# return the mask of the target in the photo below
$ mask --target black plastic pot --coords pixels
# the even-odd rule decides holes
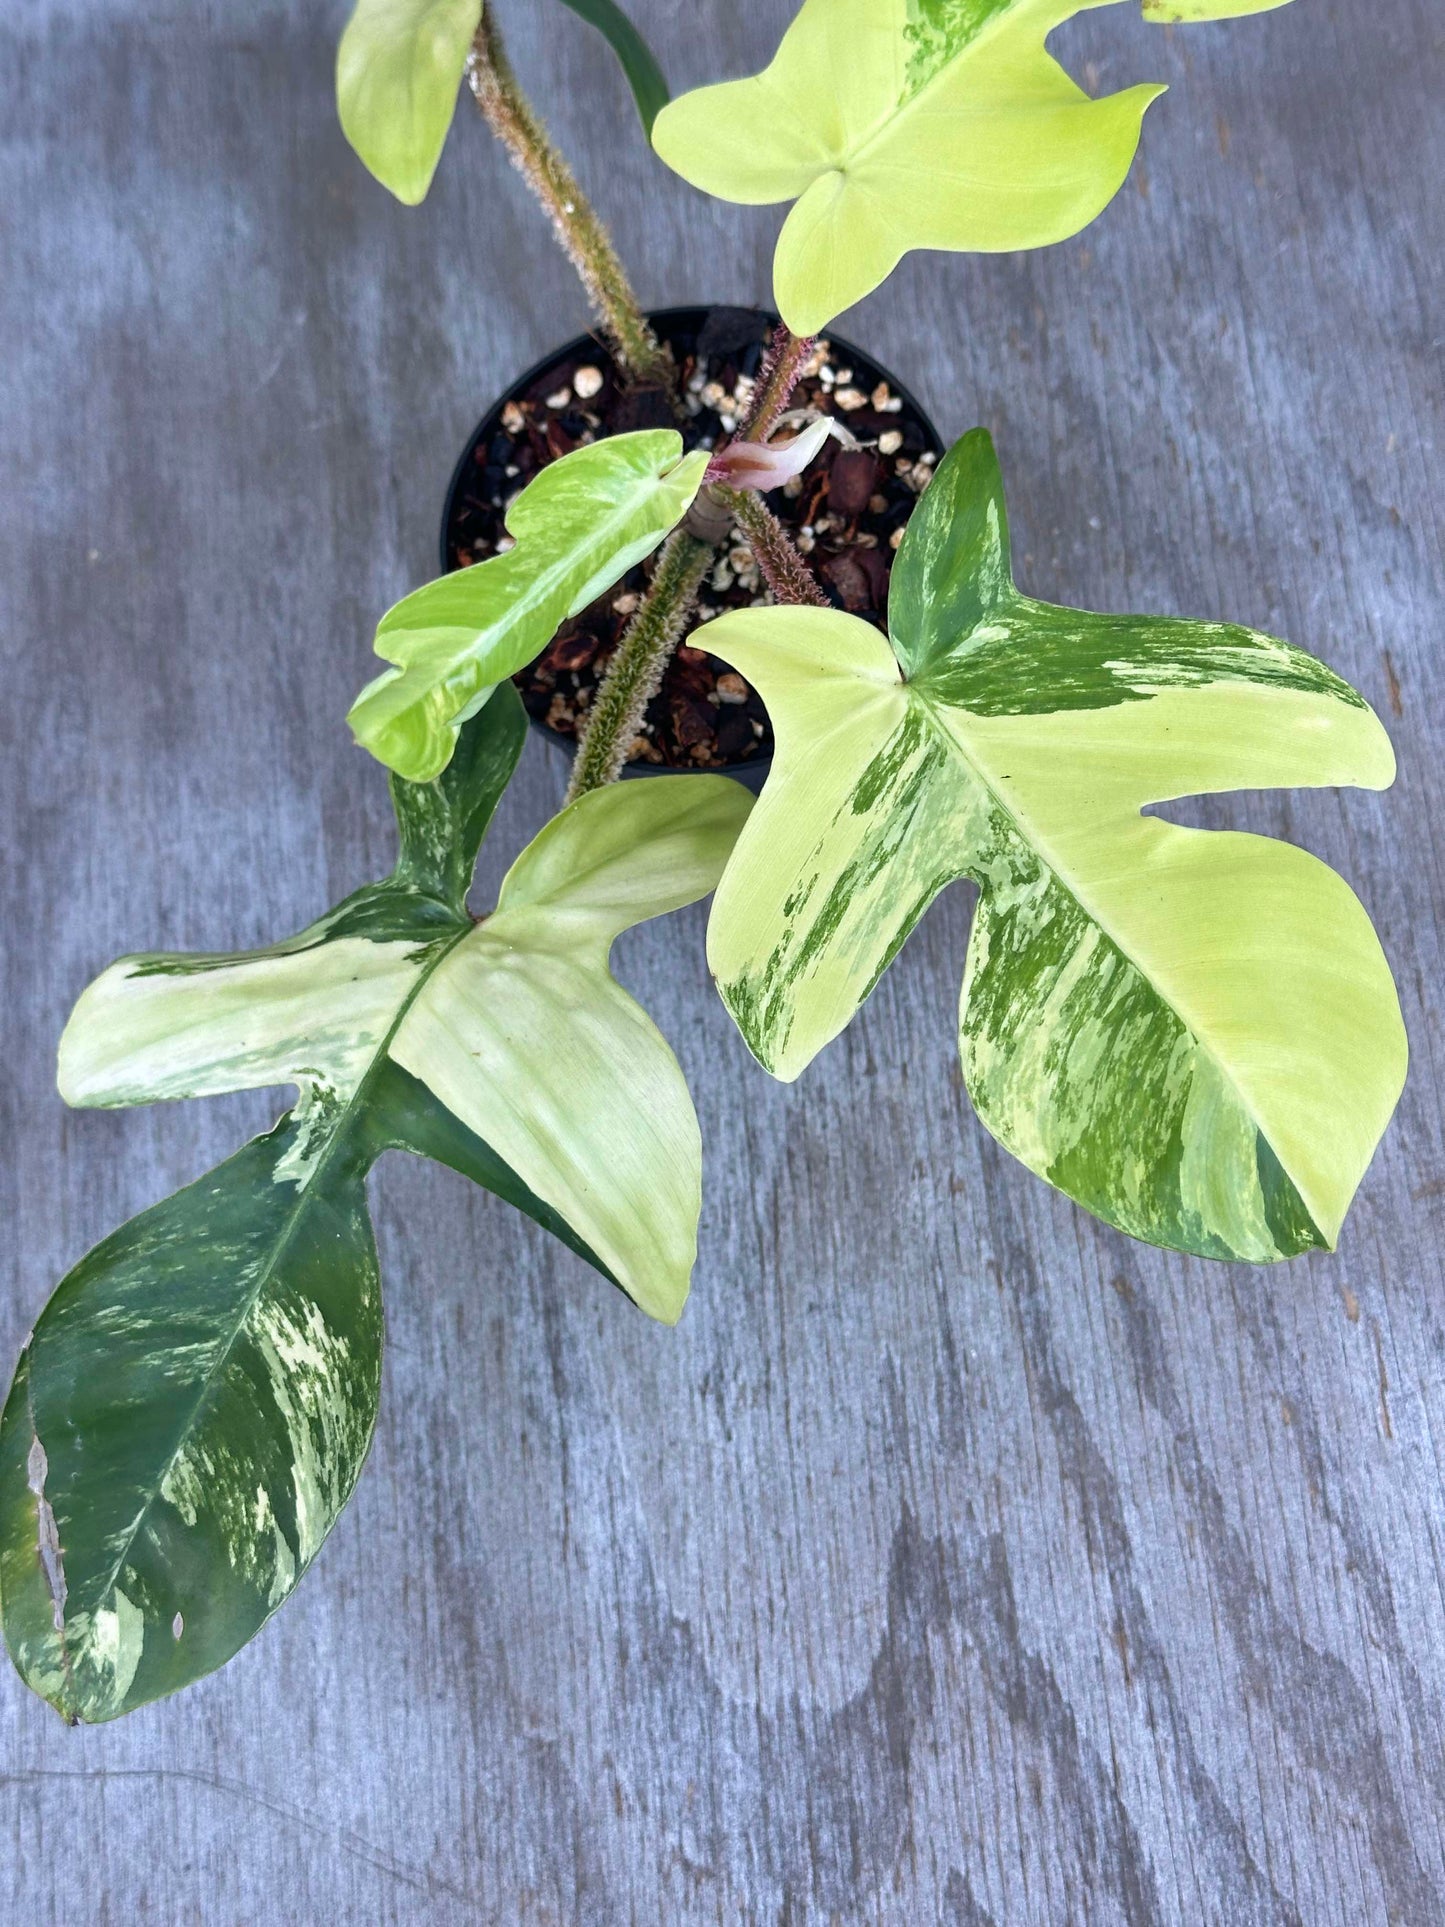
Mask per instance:
[[[489,450],[500,431],[503,408],[544,386],[555,373],[581,357],[616,368],[604,344],[594,335],[580,335],[554,350],[521,375],[482,418],[461,452],[448,486],[441,526],[441,566],[444,574],[458,568],[459,529],[473,501],[481,451]],[[660,339],[670,346],[681,365],[710,334],[751,327],[760,342],[778,318],[767,310],[691,306],[655,310],[648,316]],[[902,404],[897,419],[938,456],[944,447],[931,420],[905,385],[863,351],[829,331],[834,361],[847,363],[854,371],[853,384],[870,393],[883,381]],[[759,754],[715,769],[760,790],[772,760],[771,754]],[[575,755],[576,741],[533,716],[532,725],[544,739]],[[717,423],[715,416],[680,426],[687,447],[693,447]],[[670,410],[663,404],[631,426],[676,426]],[[625,776],[678,773],[678,769],[643,761],[626,765]]]

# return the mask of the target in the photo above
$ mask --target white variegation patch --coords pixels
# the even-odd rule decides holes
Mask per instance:
[[[344,1333],[329,1328],[316,1305],[271,1299],[258,1304],[255,1316],[255,1348],[268,1376],[272,1399],[287,1433],[298,1557],[303,1567],[315,1556],[344,1499],[337,1469],[355,1464],[364,1452],[366,1433],[359,1428],[356,1412],[340,1391],[355,1376],[350,1344]]]
[[[322,1087],[345,1103],[353,1095],[427,966],[429,951],[415,941],[388,942],[323,936],[316,942],[233,958],[144,956],[120,959],[90,985],[77,1004],[60,1042],[58,1084],[65,1101],[75,1106],[123,1106],[295,1082]]]

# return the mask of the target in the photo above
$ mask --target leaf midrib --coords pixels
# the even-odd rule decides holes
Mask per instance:
[[[187,1440],[193,1434],[204,1409],[270,1279],[284,1255],[319,1185],[334,1163],[352,1121],[385,1061],[402,1022],[441,963],[471,934],[473,927],[469,917],[448,942],[439,943],[426,967],[418,970],[415,984],[399,1006],[366,1071],[336,1121],[324,1152],[303,1181],[263,1262],[257,1267],[256,1282],[213,1364],[207,1372],[160,1475],[130,1527],[110,1571],[88,1611],[99,1610],[116,1585],[125,1562]],[[59,1635],[64,1652],[67,1638],[63,1630]]]

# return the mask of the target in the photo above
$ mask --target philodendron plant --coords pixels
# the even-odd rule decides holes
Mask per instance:
[[[676,1060],[607,966],[620,931],[714,889],[707,954],[725,1004],[761,1065],[791,1080],[847,1025],[936,893],[963,875],[980,889],[958,1016],[964,1081],[980,1119],[1022,1163],[1128,1236],[1200,1256],[1262,1263],[1332,1245],[1403,1084],[1406,1045],[1391,975],[1365,913],[1343,880],[1302,851],[1268,838],[1188,829],[1150,812],[1183,796],[1284,785],[1388,786],[1393,754],[1366,702],[1314,657],[1250,629],[1170,617],[1097,615],[1035,600],[1013,582],[1002,481],[987,433],[966,434],[938,467],[896,550],[885,631],[831,603],[761,495],[799,475],[837,426],[788,409],[819,332],[912,248],[1013,249],[1065,239],[1100,212],[1124,180],[1154,87],[1092,101],[1045,51],[1071,0],[806,0],[768,70],[669,103],[658,67],[612,0],[568,0],[619,52],[659,155],[692,182],[738,201],[792,201],[776,258],[779,325],[733,438],[697,447],[671,357],[650,326],[597,216],[515,80],[489,1],[359,0],[337,61],[342,124],[369,167],[404,201],[420,199],[433,175],[463,76],[579,267],[618,369],[679,421],[590,442],[547,467],[509,504],[504,551],[409,594],[381,620],[375,647],[385,666],[349,714],[355,737],[389,768],[402,849],[396,869],[284,944],[239,956],[124,958],[83,994],[60,1044],[60,1092],[72,1104],[115,1105],[293,1083],[301,1098],[273,1130],[97,1247],[61,1282],[25,1347],[0,1426],[0,1604],[8,1647],[26,1680],[70,1718],[108,1719],[221,1665],[292,1591],[354,1487],[376,1417],[382,1308],[364,1183],[381,1151],[403,1149],[453,1166],[533,1217],[664,1323],[680,1315],[694,1260],[702,1174],[698,1128]],[[716,553],[742,530],[767,584],[757,604],[709,623],[706,648],[741,671],[768,704],[778,748],[760,803],[717,775],[613,785]],[[510,682],[574,616],[647,556],[654,570],[592,705],[564,807],[516,859],[487,918],[466,908],[474,857],[524,743],[525,716]],[[1151,19],[1204,19],[1265,10],[1258,0],[1143,0]]]

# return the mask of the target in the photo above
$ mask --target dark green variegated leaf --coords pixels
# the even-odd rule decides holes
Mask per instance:
[[[951,452],[909,525],[891,580],[888,640],[858,618],[806,607],[735,612],[708,625],[706,645],[757,684],[778,732],[774,770],[716,897],[709,933],[709,963],[749,1046],[775,1075],[791,1079],[844,1027],[939,889],[964,874],[981,888],[965,974],[959,1031],[966,1082],[983,1122],[1032,1169],[1132,1236],[1209,1256],[1265,1261],[1332,1244],[1403,1084],[1406,1044],[1391,975],[1365,913],[1342,879],[1306,853],[1268,838],[1185,829],[1141,812],[1179,796],[1284,785],[1389,785],[1395,764],[1386,735],[1365,702],[1316,659],[1250,629],[1164,618],[1102,616],[1035,602],[1013,586],[1002,488],[989,437],[977,430]]]
[[[358,740],[387,766],[413,781],[427,782],[447,766],[462,722],[485,703],[493,688],[539,655],[565,619],[583,608],[653,550],[689,510],[708,463],[706,450],[684,455],[681,436],[674,430],[644,430],[579,448],[543,469],[512,503],[505,522],[515,545],[502,554],[436,580],[404,598],[383,617],[375,641],[376,653],[393,665],[360,693],[347,718]]]
[[[612,47],[629,83],[644,129],[650,138],[655,117],[670,98],[667,82],[649,47],[628,16],[613,0],[564,0],[564,4],[602,33]]]
[[[678,174],[709,193],[744,204],[794,203],[780,235],[774,265],[775,300],[784,319],[798,335],[813,334],[883,281],[909,249],[1012,251],[1064,241],[1099,215],[1122,185],[1135,154],[1145,111],[1163,88],[1144,84],[1095,99],[1076,84],[1046,49],[1051,33],[1075,14],[1116,0],[804,0],[770,65],[757,76],[697,89],[663,108],[652,133],[657,153]],[[1145,0],[1145,14],[1158,19],[1198,20],[1256,11],[1285,0]]]
[[[414,205],[424,199],[442,152],[472,41],[482,17],[482,0],[358,0],[338,47],[336,78],[338,113],[345,136],[371,173],[405,204]]]
[[[273,1132],[104,1241],[61,1282],[26,1346],[0,1426],[0,1607],[12,1656],[29,1683],[70,1717],[106,1720],[221,1665],[293,1589],[351,1492],[373,1428],[380,1372],[381,1307],[364,1178],[378,1154],[392,1147],[445,1162],[529,1213],[661,1319],[675,1320],[688,1290],[700,1198],[700,1141],[683,1077],[664,1040],[609,973],[610,944],[628,926],[711,890],[750,804],[745,791],[721,778],[666,779],[593,793],[555,819],[512,866],[493,916],[475,923],[464,903],[479,843],[526,735],[520,700],[509,685],[462,731],[450,768],[427,786],[392,779],[402,850],[392,876],[358,891],[293,940],[240,955],[131,957],[111,967],[82,995],[61,1044],[60,1090],[75,1105],[120,1105],[294,1082],[301,1100]]]
[[[9,1649],[28,1683],[67,1715],[101,1721],[174,1689],[227,1660],[292,1591],[351,1492],[367,1452],[376,1415],[381,1369],[381,1299],[363,1172],[345,1133],[334,1136],[331,1166],[307,1181],[298,1154],[303,1125],[292,1118],[183,1191],[133,1220],[80,1261],[54,1295],[23,1355],[0,1426],[0,1587]]]

